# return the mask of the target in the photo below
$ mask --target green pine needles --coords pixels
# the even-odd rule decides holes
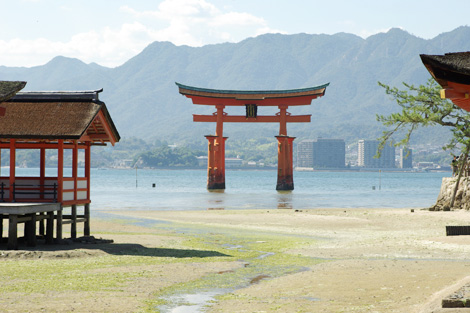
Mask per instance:
[[[379,139],[379,151],[385,146],[386,142],[392,139],[392,136],[399,134],[404,134],[400,140],[395,142],[395,146],[408,146],[412,133],[419,128],[440,125],[445,127],[449,127],[453,135],[449,143],[443,146],[444,150],[458,151],[462,154],[467,154],[470,150],[470,113],[460,108],[447,99],[441,99],[440,94],[441,86],[436,83],[434,79],[429,79],[426,85],[416,86],[404,83],[405,89],[401,90],[395,87],[391,87],[380,82],[377,83],[385,89],[386,94],[396,101],[401,108],[401,112],[393,113],[389,115],[376,115],[378,121],[388,128]]]

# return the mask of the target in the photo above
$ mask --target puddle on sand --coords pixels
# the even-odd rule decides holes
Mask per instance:
[[[267,252],[255,258],[256,259],[263,259],[267,257],[275,255],[275,253],[271,252]]]
[[[223,271],[205,276],[198,283],[198,287],[183,288],[171,295],[162,295],[158,297],[166,303],[155,307],[156,310],[163,313],[201,313],[206,311],[212,305],[217,302],[218,297],[260,282],[261,280],[270,279],[306,270],[306,268],[297,266],[268,265],[263,261],[277,254],[273,252],[260,251],[251,247],[250,243],[260,244],[268,241],[260,240],[246,243],[246,245],[223,238],[227,243],[220,243],[219,240],[207,240],[210,245],[218,245],[226,249],[233,250],[240,252],[255,252],[256,256],[251,256],[245,259],[238,260],[244,263],[242,267],[238,269]],[[130,223],[146,227],[157,227],[193,236],[204,236],[208,235],[211,239],[213,234],[206,229],[188,226],[178,225],[171,222],[138,218],[131,218],[125,217]],[[107,214],[116,218],[122,217],[114,214]],[[101,217],[108,215],[104,212]]]
[[[186,294],[176,295],[168,297],[168,300],[173,304],[170,306],[162,306],[158,308],[161,312],[176,313],[194,313],[203,312],[206,307],[212,302],[215,301],[215,297],[223,294],[227,292],[226,290],[212,290],[212,291],[196,293],[194,294]]]

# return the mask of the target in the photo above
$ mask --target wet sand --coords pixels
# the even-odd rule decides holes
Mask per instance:
[[[0,284],[0,312],[20,311],[25,312],[120,312],[163,311],[170,312],[176,308],[192,308],[213,312],[439,312],[442,298],[470,281],[470,236],[445,236],[445,225],[470,225],[470,213],[465,211],[441,212],[401,209],[320,209],[299,211],[274,209],[270,210],[204,211],[155,211],[111,212],[110,218],[92,220],[92,232],[94,236],[114,240],[114,244],[55,246],[39,246],[33,250],[0,251],[0,276],[5,283]],[[212,291],[214,295],[198,305],[189,296],[179,305],[172,299],[179,294],[204,294]]]

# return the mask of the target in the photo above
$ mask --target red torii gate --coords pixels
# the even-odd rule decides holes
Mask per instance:
[[[311,122],[311,115],[291,115],[287,110],[289,106],[310,105],[313,99],[323,96],[329,83],[319,86],[301,89],[285,90],[246,91],[240,90],[221,90],[193,87],[175,83],[179,88],[179,93],[191,99],[193,104],[206,105],[214,105],[217,111],[210,115],[193,115],[193,122],[216,122],[216,134],[204,136],[208,139],[208,181],[207,186],[208,190],[219,189],[225,189],[225,142],[228,137],[223,137],[223,123],[279,123],[278,148],[278,176],[276,190],[294,190],[293,175],[293,142],[295,138],[287,135],[287,123]],[[279,112],[271,116],[264,116],[258,115],[258,107],[275,106],[279,107]],[[227,106],[234,106],[245,107],[245,115],[229,115],[223,110]]]

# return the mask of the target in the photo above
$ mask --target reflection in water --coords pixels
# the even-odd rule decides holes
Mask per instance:
[[[225,189],[206,189],[211,193],[225,193]]]
[[[277,198],[277,208],[280,209],[293,209],[292,192],[290,191],[278,191]]]
[[[208,200],[208,206],[207,210],[224,210],[224,196],[225,190],[223,189],[218,189],[214,190],[208,190],[212,193],[217,197],[213,199],[212,198]]]

